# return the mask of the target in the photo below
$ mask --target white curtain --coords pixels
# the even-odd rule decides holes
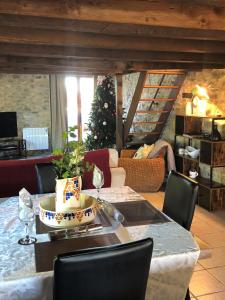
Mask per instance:
[[[50,92],[51,114],[51,136],[52,148],[53,150],[57,148],[62,148],[63,144],[62,136],[63,132],[67,130],[68,129],[67,120],[67,98],[65,82],[65,76],[63,75],[50,75]]]

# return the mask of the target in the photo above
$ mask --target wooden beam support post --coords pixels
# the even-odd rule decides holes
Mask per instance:
[[[81,105],[81,92],[80,88],[81,84],[80,76],[78,76],[77,79],[77,119],[78,125],[77,123],[78,127],[78,140],[81,141],[82,141],[82,122]]]
[[[116,146],[118,151],[120,152],[123,147],[123,109],[122,104],[123,106],[122,89],[122,76],[120,73],[118,76],[117,74],[115,78],[116,94]]]
[[[126,141],[132,124],[137,108],[143,89],[146,80],[147,72],[141,72],[139,76],[139,77],[135,91],[133,96],[129,110],[127,116],[126,122],[124,128],[124,141]]]

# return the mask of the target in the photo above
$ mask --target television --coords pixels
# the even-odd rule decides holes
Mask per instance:
[[[16,112],[0,112],[0,138],[18,137],[17,126],[17,116]]]

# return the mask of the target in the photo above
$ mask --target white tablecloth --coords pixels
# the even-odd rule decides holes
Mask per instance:
[[[116,233],[121,241],[141,239],[147,237],[152,237],[154,241],[154,247],[146,296],[146,300],[180,300],[184,299],[191,276],[199,255],[199,249],[192,237],[190,233],[174,222],[167,222],[167,223],[136,226],[124,228],[119,227]],[[22,246],[18,244],[18,239],[24,234],[22,225],[17,218],[17,213],[18,197],[12,197],[0,203],[0,300],[52,300],[52,272],[39,273],[35,273],[34,245]],[[111,202],[115,202],[143,200],[143,198],[128,187],[121,188],[107,188],[101,190],[101,198]],[[36,236],[39,242],[48,240],[47,234],[35,235],[34,227],[32,234]],[[87,190],[85,193],[95,196],[95,190]],[[38,201],[37,196],[35,201]]]

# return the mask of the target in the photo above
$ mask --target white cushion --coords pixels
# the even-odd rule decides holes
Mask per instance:
[[[109,167],[112,168],[118,167],[118,153],[116,149],[113,149],[112,148],[108,149],[109,151]]]
[[[125,169],[121,167],[116,167],[118,168],[112,168],[110,169],[111,173],[111,187],[121,187],[125,185],[126,173]]]

